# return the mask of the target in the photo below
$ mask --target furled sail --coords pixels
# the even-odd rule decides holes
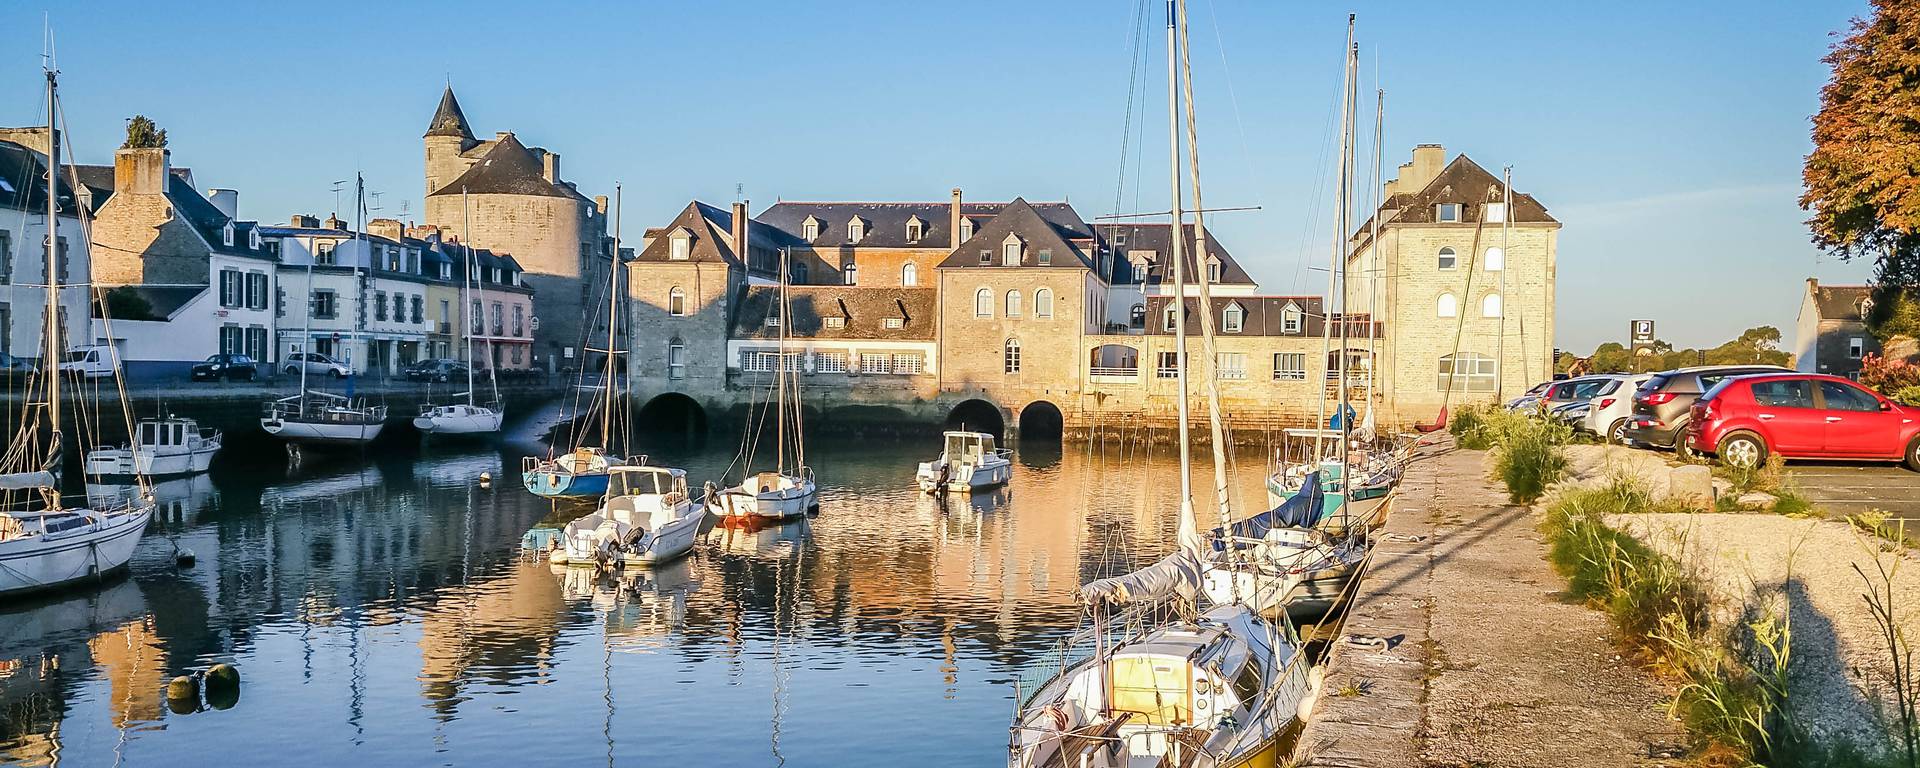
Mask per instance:
[[[51,471],[36,471],[0,474],[0,490],[20,490],[52,487],[57,483]]]
[[[1119,605],[1134,603],[1149,603],[1178,598],[1191,600],[1198,594],[1201,581],[1201,564],[1192,554],[1183,549],[1174,552],[1156,563],[1123,575],[1092,581],[1082,586],[1078,592],[1084,601]]]
[[[1280,505],[1271,510],[1231,525],[1231,536],[1236,539],[1263,539],[1269,531],[1278,528],[1308,528],[1316,524],[1323,511],[1324,494],[1318,470],[1306,475],[1299,490]],[[1216,527],[1212,532],[1215,551],[1224,551],[1223,530]]]

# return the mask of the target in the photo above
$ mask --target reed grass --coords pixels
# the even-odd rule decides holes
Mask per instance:
[[[1563,476],[1568,464],[1562,448],[1572,440],[1573,431],[1571,427],[1553,420],[1519,413],[1496,412],[1486,415],[1483,431],[1491,435],[1495,457],[1495,472],[1508,488],[1510,501],[1517,504],[1531,503],[1544,494],[1547,488]]]

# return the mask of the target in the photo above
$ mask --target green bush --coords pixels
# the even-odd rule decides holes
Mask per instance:
[[[1514,503],[1530,503],[1544,494],[1548,486],[1559,480],[1565,472],[1567,461],[1561,448],[1572,440],[1573,428],[1557,421],[1527,415],[1501,413],[1490,418],[1487,429],[1492,433],[1495,453],[1495,471],[1508,488],[1510,500]]]
[[[1485,450],[1491,447],[1493,437],[1488,431],[1488,420],[1499,411],[1493,404],[1473,404],[1462,406],[1451,419],[1448,426],[1449,432],[1454,436],[1459,447],[1471,450]]]
[[[1891,398],[1902,405],[1920,407],[1920,385],[1915,385],[1902,388],[1891,394]]]

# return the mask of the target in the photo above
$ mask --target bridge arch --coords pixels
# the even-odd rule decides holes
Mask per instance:
[[[1000,407],[984,399],[969,399],[954,406],[947,416],[946,428],[952,430],[962,429],[988,433],[998,437],[1003,437],[1005,432],[1005,418]]]
[[[633,426],[636,432],[660,435],[675,435],[694,438],[706,435],[708,420],[705,409],[690,396],[675,392],[668,392],[656,396],[647,401],[633,416]]]
[[[1064,433],[1064,416],[1059,407],[1048,401],[1038,400],[1027,405],[1020,410],[1018,419],[1019,439],[1023,445],[1060,444]]]

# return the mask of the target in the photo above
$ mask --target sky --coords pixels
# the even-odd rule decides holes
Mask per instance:
[[[562,155],[562,174],[590,196],[624,190],[623,222],[630,241],[697,199],[723,205],[743,194],[757,211],[778,200],[945,200],[956,186],[971,200],[1071,200],[1084,217],[1167,208],[1164,21],[1158,0],[1029,0],[668,3],[340,2],[291,6],[211,0],[189,3],[15,0],[0,5],[0,125],[41,125],[43,19],[51,23],[74,149],[80,162],[109,163],[130,115],[146,114],[168,131],[174,164],[192,168],[198,187],[239,189],[240,218],[272,222],[335,210],[332,183],[363,172],[383,216],[418,220],[423,209],[422,134],[448,81],[479,137],[503,130]],[[1864,283],[1871,265],[1827,259],[1811,245],[1796,199],[1832,35],[1867,10],[1865,2],[1456,3],[1191,0],[1189,8],[1207,206],[1259,208],[1210,216],[1210,229],[1271,293],[1324,293],[1336,186],[1332,183],[1346,14],[1357,13],[1363,94],[1385,88],[1387,176],[1417,143],[1440,143],[1494,171],[1511,165],[1516,190],[1537,196],[1560,222],[1556,345],[1583,354],[1603,341],[1624,340],[1630,319],[1653,319],[1676,346],[1713,346],[1754,325],[1776,325],[1790,340],[1805,279]],[[1371,109],[1363,109],[1359,194],[1370,195]]]

